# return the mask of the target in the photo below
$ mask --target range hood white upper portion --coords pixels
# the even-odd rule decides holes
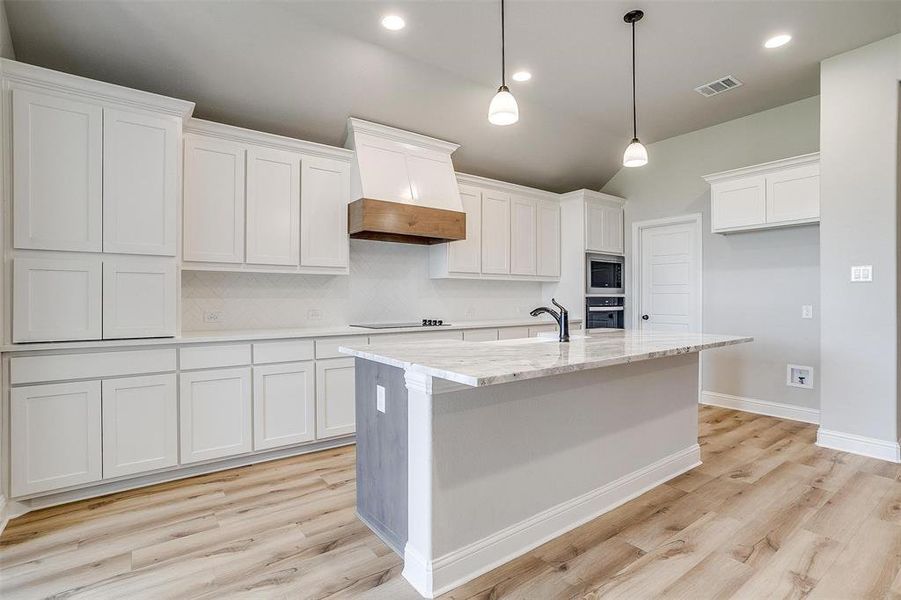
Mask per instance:
[[[459,146],[449,142],[350,117],[347,123],[347,137],[344,146],[355,151],[351,180],[351,200],[364,198],[453,211],[463,211],[451,155]]]

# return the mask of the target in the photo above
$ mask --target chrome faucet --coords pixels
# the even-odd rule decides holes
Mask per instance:
[[[543,313],[547,313],[554,318],[558,325],[560,342],[570,342],[568,311],[554,299],[552,297],[552,304],[558,308],[559,312],[553,309],[546,307],[540,307],[531,311],[531,316],[537,316]]]

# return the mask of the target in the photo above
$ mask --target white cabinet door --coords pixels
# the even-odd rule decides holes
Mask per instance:
[[[498,339],[500,340],[517,339],[530,337],[529,332],[529,327],[525,326],[519,327],[510,327],[500,328],[498,331]]]
[[[316,439],[323,439],[355,433],[355,364],[353,358],[337,358],[316,361]]]
[[[466,239],[447,243],[447,271],[452,272],[478,274],[481,268],[481,225],[482,191],[477,188],[460,186],[459,191],[466,217]]]
[[[174,259],[164,258],[151,258],[105,257],[103,261],[103,339],[175,336],[176,327],[176,265]]]
[[[513,196],[511,200],[510,217],[510,233],[511,241],[510,264],[510,273],[516,275],[535,275],[537,271],[537,203],[534,199],[524,198]]]
[[[99,252],[102,248],[102,109],[98,106],[58,96],[46,95],[15,88],[12,92],[13,101],[12,144],[14,227],[14,244],[15,248]]]
[[[543,200],[538,203],[537,212],[537,275],[548,277],[560,277],[561,240],[560,231],[560,203],[548,200]]]
[[[510,195],[491,191],[487,191],[483,193],[482,202],[482,272],[490,274],[508,274],[510,270]]]
[[[315,439],[315,421],[314,370],[312,361],[300,362],[253,367],[254,450],[261,450],[305,442]]]
[[[299,262],[300,176],[300,158],[298,154],[265,148],[249,147],[247,153],[246,262],[251,264],[296,266]]]
[[[189,134],[185,136],[184,187],[183,258],[187,261],[241,263],[244,259],[245,161],[245,149],[240,145],[212,138]]]
[[[186,464],[245,453],[252,450],[251,367],[229,369],[221,369],[183,373],[180,376],[180,449],[181,463]]]
[[[174,466],[178,463],[178,416],[175,374],[156,375],[106,380],[102,381],[102,428],[103,478],[107,479]]]
[[[29,386],[14,388],[10,391],[11,403],[11,493],[15,497],[101,480],[102,474],[101,445],[101,386],[99,381]]]
[[[303,157],[301,165],[301,214],[300,221],[301,265],[307,267],[321,267],[348,268],[349,239],[347,225],[347,207],[350,196],[350,165],[346,162],[318,157]]]
[[[624,254],[623,235],[623,225],[624,217],[622,208],[591,200],[587,200],[585,207],[585,238],[587,251],[615,254]]]
[[[819,219],[819,164],[795,167],[766,175],[766,223],[774,223]]]
[[[498,340],[498,329],[478,329],[474,330],[463,330],[463,340],[466,341],[473,342],[494,341]]]
[[[764,176],[752,176],[714,184],[711,188],[711,224],[713,232],[724,230],[762,224],[766,222],[766,184]]]
[[[102,339],[102,310],[101,255],[95,255],[79,259],[18,257],[13,262],[13,342],[84,340]]]
[[[173,117],[157,115],[148,115],[104,108],[103,118],[103,252],[175,256],[178,183],[179,120]]]

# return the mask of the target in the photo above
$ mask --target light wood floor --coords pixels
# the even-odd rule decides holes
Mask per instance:
[[[452,592],[444,598],[625,598],[631,600],[650,598],[818,598],[822,599],[901,598],[901,467],[814,446],[815,426],[711,407],[700,408],[700,432],[704,465]],[[359,598],[401,600],[419,598],[400,576],[401,561],[354,517],[354,449],[350,447],[209,475],[36,512],[12,521],[0,539],[0,595],[4,600],[53,596],[72,598]]]

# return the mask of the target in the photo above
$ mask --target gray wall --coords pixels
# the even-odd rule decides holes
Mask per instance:
[[[873,438],[895,444],[898,440],[898,350],[897,307],[898,285],[898,125],[901,36],[895,36],[821,62],[821,146],[821,233],[822,363],[821,424],[824,429]],[[873,283],[849,283],[850,265],[873,264]]]
[[[15,53],[13,47],[6,11],[5,2],[0,1],[0,55],[4,58],[15,59]]]
[[[601,191],[626,198],[626,249],[631,249],[631,222],[699,212],[703,214],[703,330],[714,333],[753,335],[755,343],[703,353],[703,390],[812,408],[819,407],[819,384],[815,377],[814,391],[785,386],[786,363],[814,366],[819,373],[819,230],[814,226],[727,235],[710,234],[709,188],[701,175],[817,151],[819,146],[819,99],[814,97],[649,145],[649,165],[636,169],[622,169]],[[814,305],[814,320],[801,320],[801,305]],[[710,101],[725,101],[728,96]]]

